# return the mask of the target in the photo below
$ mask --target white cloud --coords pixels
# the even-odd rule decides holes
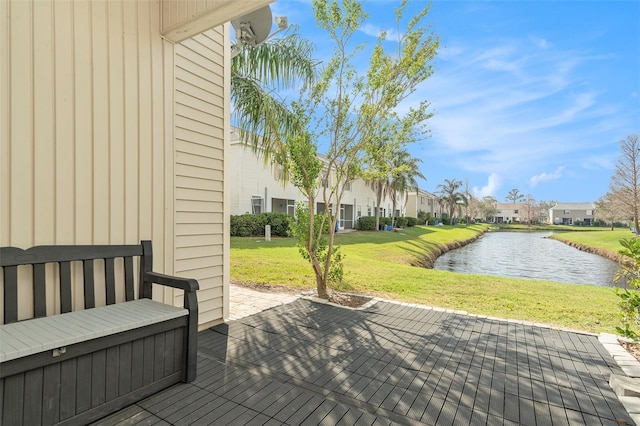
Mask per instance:
[[[386,32],[385,40],[390,41],[398,41],[400,38],[400,34],[397,30],[393,29],[383,29],[380,27],[369,23],[365,23],[358,29],[362,32],[368,35],[376,38],[380,36],[383,31],[387,31]]]
[[[532,188],[543,182],[547,182],[554,181],[560,179],[565,168],[564,166],[559,166],[554,172],[550,173],[544,172],[538,175],[531,177],[529,181]]]
[[[502,184],[502,180],[501,176],[493,172],[487,179],[487,184],[481,188],[473,187],[472,191],[476,197],[481,198],[488,196],[496,196],[496,191],[500,188]]]

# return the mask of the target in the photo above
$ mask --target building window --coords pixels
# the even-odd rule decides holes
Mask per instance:
[[[357,205],[357,216],[358,218],[362,216],[361,211],[361,206],[359,205]]]
[[[274,176],[275,180],[280,181],[282,181],[284,172],[283,167],[281,164],[275,164]]]
[[[349,182],[345,184],[345,191],[351,191],[351,182]]]
[[[515,209],[514,212],[514,214],[519,214],[519,210],[517,209]]]
[[[592,216],[593,214],[593,210],[587,210],[586,213],[587,216]]]
[[[263,209],[263,201],[261,197],[257,196],[252,196],[251,202],[252,204],[252,212],[253,214],[257,214],[262,213]]]
[[[370,205],[367,205],[367,216],[372,216],[372,209]]]
[[[564,215],[570,215],[571,213],[571,211],[569,210],[564,210]]]
[[[322,174],[322,186],[323,188],[327,188],[329,185],[328,171],[323,171]]]

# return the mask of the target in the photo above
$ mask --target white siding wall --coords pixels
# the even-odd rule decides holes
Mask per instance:
[[[0,245],[26,247],[42,244],[136,244],[142,239],[152,239],[156,252],[154,269],[171,273],[173,268],[173,252],[163,248],[172,246],[173,224],[166,208],[172,198],[171,164],[173,160],[171,111],[172,93],[165,91],[173,79],[173,45],[160,38],[160,3],[151,1],[68,2],[40,0],[0,2],[1,29],[0,42],[0,140]],[[156,297],[171,301],[171,292]]]
[[[0,5],[0,211],[0,245],[26,247],[42,244],[137,244],[142,238],[154,241],[154,271],[199,278],[200,327],[221,321],[226,312],[229,280],[228,194],[224,173],[229,121],[229,24],[175,45],[160,36],[167,27],[184,20],[199,27],[210,22],[212,15],[221,24],[270,1],[112,0],[107,1],[1,0]],[[173,304],[182,304],[181,296],[170,290],[155,290],[154,297]],[[202,21],[196,15],[201,12],[208,16]],[[20,307],[28,317],[30,307]]]
[[[272,212],[272,198],[303,201],[304,197],[301,193],[293,184],[289,183],[285,186],[275,178],[275,169],[270,165],[265,165],[264,160],[260,158],[248,147],[241,143],[232,143],[230,148],[231,154],[230,180],[231,188],[231,215],[238,215],[252,213],[251,196],[259,196],[264,199],[266,188],[267,198],[263,204],[265,211]]]
[[[229,102],[225,102],[224,52],[226,39],[223,26],[176,44],[175,118],[176,122],[175,133],[175,271],[177,275],[193,277],[199,280],[200,324],[218,320],[223,317],[223,290],[225,266],[224,233],[224,178],[225,116],[228,112]]]

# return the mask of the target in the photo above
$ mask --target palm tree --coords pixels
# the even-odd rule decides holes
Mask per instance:
[[[306,86],[314,81],[317,75],[316,68],[317,62],[312,59],[313,43],[297,34],[295,28],[283,37],[269,40],[257,46],[242,46],[240,52],[231,60],[231,97],[233,105],[233,118],[240,131],[240,138],[252,146],[254,150],[260,149],[265,156],[265,160],[274,159],[281,164],[285,164],[286,153],[284,146],[287,136],[295,134],[299,129],[300,121],[288,106],[285,99],[279,96],[277,92]]]
[[[408,198],[407,191],[413,190],[417,191],[418,187],[417,178],[425,179],[419,168],[419,164],[423,160],[412,157],[410,153],[404,149],[394,151],[394,154],[390,161],[392,171],[388,187],[389,193],[392,199],[392,224],[395,219],[396,201],[398,194],[405,194],[404,204],[406,204]]]
[[[463,204],[463,205],[467,203],[467,197],[462,193],[457,191],[464,183],[455,179],[450,180],[445,178],[445,183],[438,185],[443,203],[447,205],[449,210],[449,219],[452,220],[456,210],[459,204]]]

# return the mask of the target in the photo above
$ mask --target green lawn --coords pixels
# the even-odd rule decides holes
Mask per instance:
[[[617,311],[617,298],[611,288],[454,273],[413,266],[440,247],[475,237],[487,228],[481,225],[468,226],[417,227],[400,232],[366,232],[338,233],[336,239],[344,254],[345,278],[339,289],[358,293],[373,294],[386,298],[434,306],[463,310],[477,314],[531,321],[596,332],[614,332],[619,322]],[[300,255],[292,239],[280,238],[267,242],[259,238],[231,238],[231,277],[236,282],[277,284],[305,288],[315,288],[315,281],[310,266]]]
[[[594,228],[594,230],[586,231],[557,233],[551,237],[562,241],[577,243],[589,247],[604,250],[612,257],[616,258],[621,247],[619,241],[622,239],[633,238],[633,234],[627,228],[616,228],[612,231],[607,228]]]

